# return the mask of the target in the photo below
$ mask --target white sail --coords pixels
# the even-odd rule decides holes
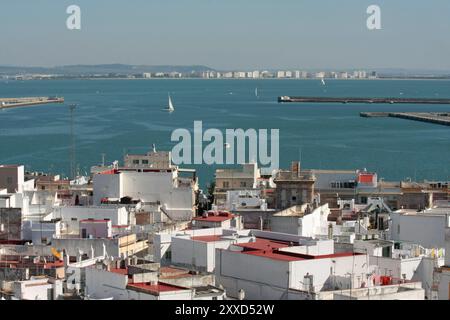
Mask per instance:
[[[322,85],[326,85],[324,78],[321,78]]]
[[[172,101],[170,95],[169,96],[169,100],[168,104],[169,102],[168,109],[166,109],[170,112],[172,112],[176,109],[174,109]]]
[[[258,97],[258,89],[256,86],[255,91],[255,96]]]

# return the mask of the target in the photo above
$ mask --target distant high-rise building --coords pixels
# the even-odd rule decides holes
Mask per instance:
[[[285,71],[278,71],[277,74],[277,78],[285,78]]]
[[[315,75],[316,78],[325,78],[326,75],[325,72],[317,72]]]

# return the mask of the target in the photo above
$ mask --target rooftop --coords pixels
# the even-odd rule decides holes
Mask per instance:
[[[245,254],[254,255],[280,261],[298,261],[316,259],[339,258],[356,256],[357,255],[362,255],[362,253],[347,252],[331,254],[327,255],[312,255],[296,253],[288,252],[277,250],[253,250],[248,251],[244,251],[240,253]]]
[[[221,235],[207,235],[209,236],[205,236],[191,237],[191,240],[203,242],[215,242],[224,240]]]
[[[158,282],[157,284],[145,283],[137,283],[129,284],[127,285],[127,289],[135,290],[140,292],[152,294],[150,295],[158,295],[163,292],[172,292],[186,290],[190,290],[188,289],[183,287],[171,285],[169,284]]]
[[[233,213],[222,211],[215,212],[211,211],[209,212],[203,216],[196,217],[191,220],[193,220],[197,221],[216,222],[221,222],[229,220],[235,217],[235,215],[231,214]]]
[[[256,238],[255,242],[241,243],[235,245],[238,246],[248,250],[274,250],[282,248],[289,247],[291,242],[274,240],[262,238]]]

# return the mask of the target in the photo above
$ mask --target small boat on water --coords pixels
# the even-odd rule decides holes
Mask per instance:
[[[321,81],[322,85],[325,86],[326,84],[324,79],[322,76]]]
[[[168,112],[171,113],[175,111],[170,95],[169,93],[168,98],[168,106],[164,109],[163,110]]]

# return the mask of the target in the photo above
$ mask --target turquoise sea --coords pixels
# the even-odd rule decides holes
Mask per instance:
[[[0,164],[25,164],[27,170],[52,172],[68,175],[69,171],[70,127],[68,104],[75,103],[76,158],[81,172],[89,172],[90,166],[101,163],[101,153],[106,153],[106,161],[121,160],[124,153],[145,153],[155,143],[158,150],[170,150],[175,143],[170,141],[171,131],[177,128],[193,129],[194,120],[202,120],[205,128],[231,129],[238,128],[280,128],[280,167],[288,167],[291,161],[301,158],[303,168],[344,169],[367,168],[387,180],[397,180],[405,178],[450,180],[450,127],[392,118],[361,118],[358,113],[365,111],[450,111],[450,105],[288,104],[279,104],[276,97],[283,95],[407,97],[450,97],[450,81],[412,80],[328,80],[325,87],[317,80],[248,80],[152,79],[148,80],[92,80],[0,81],[0,97],[47,96],[56,95],[65,97],[67,103],[10,109],[0,111]],[[213,179],[215,166],[197,167],[202,186]],[[171,114],[161,111],[167,104],[168,91],[177,110]],[[258,86],[259,97],[254,96]]]

